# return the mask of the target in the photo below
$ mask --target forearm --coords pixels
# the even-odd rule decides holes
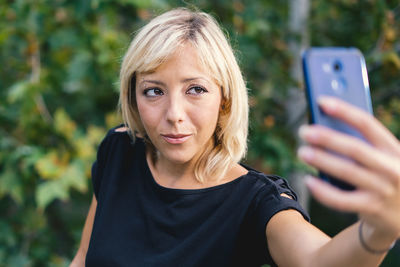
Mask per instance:
[[[95,214],[97,206],[97,202],[94,196],[88,213],[82,233],[82,235],[80,245],[78,250],[72,262],[71,263],[70,267],[77,267],[84,266],[85,264],[85,260],[90,240]]]
[[[347,267],[356,266],[354,267],[363,266],[367,267],[372,266],[379,266],[387,253],[375,254],[367,251],[361,244],[359,237],[359,222],[342,231],[323,246],[316,251],[310,259],[309,266],[322,266],[327,267],[332,266],[349,266]],[[365,228],[364,235],[365,242],[375,249],[384,250],[385,248],[389,248],[393,241],[391,237],[387,237]]]
[[[400,143],[393,134],[371,115],[341,100],[330,97],[321,97],[319,101],[319,106],[326,115],[341,121],[349,125],[360,132],[365,141],[325,127],[317,125],[302,127],[299,133],[301,138],[308,144],[298,150],[299,157],[305,162],[323,172],[355,186],[356,190],[350,191],[341,190],[317,178],[307,178],[306,183],[314,198],[326,206],[339,211],[357,213],[365,222],[363,234],[363,245],[360,241],[358,229],[358,224],[350,227],[312,252],[313,266],[378,266],[386,253],[371,253],[370,251],[384,251],[389,248],[395,239],[400,237],[400,167]]]

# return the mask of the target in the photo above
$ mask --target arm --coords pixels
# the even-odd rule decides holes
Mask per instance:
[[[301,214],[293,210],[289,210],[280,212],[272,217],[266,228],[266,233],[268,237],[268,244],[271,255],[278,266],[302,266],[306,267],[319,266],[329,267],[330,266],[356,266],[354,267],[363,266],[378,266],[384,258],[385,254],[378,255],[367,252],[360,244],[358,238],[358,223],[347,228],[333,238],[329,237],[314,226],[304,220]],[[367,239],[371,244],[381,242],[380,245],[389,247],[392,240],[375,237]]]
[[[347,228],[331,239],[303,220],[301,216],[294,211],[284,211],[275,215],[267,225],[268,242],[272,256],[280,266],[379,266],[386,253],[372,253],[366,249],[366,246],[377,252],[387,250],[400,235],[400,142],[377,120],[372,116],[351,105],[339,100],[331,98],[320,99],[320,106],[326,114],[341,120],[357,129],[364,136],[368,143],[348,135],[317,125],[303,127],[300,131],[300,136],[309,144],[299,150],[299,156],[302,160],[316,168],[337,178],[354,185],[357,189],[353,191],[343,191],[317,178],[309,177],[306,181],[308,187],[315,198],[322,203],[331,208],[346,212],[356,212],[364,223],[362,229],[362,238],[365,244],[360,243],[359,232],[359,222]],[[346,158],[337,156],[337,154],[344,155]],[[334,151],[335,155],[326,151]]]
[[[90,239],[94,220],[96,210],[97,206],[97,201],[95,197],[96,196],[93,196],[89,211],[85,222],[82,234],[80,245],[78,250],[73,260],[70,265],[70,267],[84,267],[85,265],[86,254],[88,249]]]

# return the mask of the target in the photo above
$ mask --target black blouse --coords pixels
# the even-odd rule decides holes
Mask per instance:
[[[266,225],[273,215],[282,210],[293,209],[297,210],[308,220],[308,216],[298,203],[296,195],[282,178],[261,173],[251,169],[247,174],[227,183],[203,189],[173,189],[160,186],[153,178],[146,160],[144,140],[137,138],[134,144],[126,132],[117,132],[112,129],[103,140],[98,151],[97,159],[92,168],[92,178],[95,195],[98,203],[89,247],[86,258],[86,266],[94,267],[109,266],[141,266],[175,266],[203,266],[207,267],[218,266],[259,266],[265,263],[274,265],[268,250],[265,233]],[[293,199],[281,196],[282,192],[290,195]]]

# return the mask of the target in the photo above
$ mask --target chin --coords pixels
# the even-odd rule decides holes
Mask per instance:
[[[190,153],[180,153],[176,151],[170,151],[166,153],[164,153],[160,152],[160,156],[164,158],[166,160],[175,164],[183,164],[187,163],[193,159],[194,157],[195,156]]]

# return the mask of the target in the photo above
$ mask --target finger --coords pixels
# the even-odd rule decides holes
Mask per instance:
[[[318,102],[323,111],[327,114],[343,121],[357,129],[372,145],[379,147],[396,154],[400,156],[400,146],[398,141],[387,128],[382,125],[376,118],[359,108],[333,97],[321,97]]]
[[[373,172],[347,159],[338,156],[315,147],[314,148],[305,146],[300,148],[298,152],[300,158],[309,164],[324,172],[353,185],[360,189],[365,189],[376,193],[384,197],[392,196],[395,189],[390,182],[382,179]]]
[[[309,176],[305,178],[306,184],[314,198],[326,206],[344,212],[353,212],[357,213],[363,217],[368,219],[368,221],[373,221],[377,224],[382,224],[382,222],[386,222],[389,228],[396,229],[394,232],[400,237],[400,230],[398,222],[398,205],[394,207],[388,207],[388,202],[382,201],[384,200],[369,192],[361,190],[349,191],[344,191],[323,181],[320,179]],[[391,202],[394,206],[398,203]]]
[[[365,191],[358,190],[354,191],[344,191],[323,181],[320,179],[314,177],[308,176],[306,179],[306,184],[309,189],[316,200],[329,207],[340,211],[349,212],[365,212],[368,208],[369,203],[371,203],[371,196]],[[370,206],[370,210],[374,207]]]
[[[377,173],[381,173],[383,178],[385,177],[395,184],[400,183],[400,166],[392,154],[389,155],[380,151],[369,144],[355,137],[332,130],[322,126],[317,125],[313,126],[302,126],[299,131],[300,137],[311,144],[340,154],[350,158],[356,161],[367,168],[372,170]]]

